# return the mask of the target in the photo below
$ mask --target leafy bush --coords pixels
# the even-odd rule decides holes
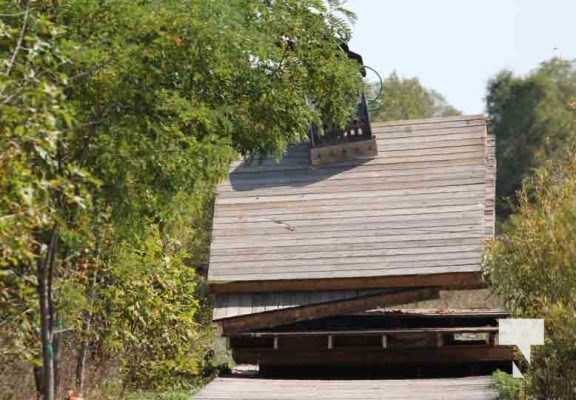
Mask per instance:
[[[526,383],[523,379],[517,379],[505,372],[497,370],[492,375],[499,392],[499,400],[526,400],[526,394],[524,390]]]
[[[545,318],[545,346],[533,346],[532,362],[529,373],[532,380],[534,394],[547,399],[574,398],[576,385],[576,155],[570,154],[566,161],[551,164],[537,172],[532,179],[525,182],[518,196],[519,201],[514,214],[506,224],[502,236],[493,242],[486,260],[485,269],[489,282],[514,317],[527,318]]]

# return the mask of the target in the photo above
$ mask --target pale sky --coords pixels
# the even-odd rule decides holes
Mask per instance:
[[[468,114],[484,112],[484,102],[485,90],[488,79],[502,69],[506,68],[522,75],[535,68],[540,62],[555,56],[571,59],[576,59],[576,0],[348,0],[346,6],[357,14],[359,20],[354,27],[350,49],[362,55],[365,64],[378,70],[384,78],[395,69],[403,77],[418,77],[425,86],[436,90],[445,96],[449,103]]]

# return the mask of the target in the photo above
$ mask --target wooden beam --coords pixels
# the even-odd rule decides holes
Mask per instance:
[[[323,336],[327,335],[340,336],[367,336],[393,334],[428,333],[440,333],[444,334],[467,333],[485,333],[498,332],[500,328],[493,326],[486,326],[482,327],[441,327],[419,328],[393,329],[379,329],[357,330],[340,330],[318,331],[294,331],[266,332],[250,332],[240,333],[239,336],[260,337],[296,336]]]
[[[228,336],[239,332],[272,327],[307,320],[346,314],[378,307],[386,307],[439,298],[439,290],[435,288],[416,288],[412,289],[401,289],[397,291],[382,293],[345,300],[340,300],[304,306],[246,315],[220,320],[223,335]]]
[[[371,277],[340,278],[300,279],[245,281],[221,282],[211,282],[210,289],[212,293],[257,293],[291,291],[349,290],[354,289],[387,288],[432,287],[449,290],[478,289],[487,287],[480,272],[455,272],[449,273],[414,275],[381,276]]]
[[[251,348],[233,349],[232,354],[236,363],[243,364],[258,364],[270,366],[305,366],[328,365],[334,366],[343,365],[381,366],[400,365],[433,365],[462,363],[504,361],[511,361],[513,357],[513,346],[463,346],[432,348],[395,349],[376,347],[372,348],[332,349],[297,350],[293,349],[269,349]]]

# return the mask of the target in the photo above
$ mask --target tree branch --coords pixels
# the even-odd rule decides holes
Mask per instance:
[[[6,71],[5,74],[7,76],[9,75],[12,69],[16,59],[17,55],[20,50],[27,27],[29,17],[30,9],[30,1],[26,0],[26,4],[24,14],[24,18],[17,43],[14,51],[11,58]]]

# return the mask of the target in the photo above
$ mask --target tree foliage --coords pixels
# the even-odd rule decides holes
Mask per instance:
[[[518,202],[514,213],[504,227],[503,234],[492,244],[486,264],[486,272],[490,283],[514,317],[545,318],[545,346],[537,349],[531,365],[531,376],[535,391],[543,398],[573,398],[576,382],[576,157],[571,153],[567,161],[550,163],[525,182],[518,195]]]
[[[347,22],[335,16],[343,11],[339,2],[331,2],[329,9],[319,0],[251,1],[242,0],[100,1],[83,0],[2,2],[0,25],[0,275],[2,354],[44,364],[45,398],[51,399],[50,368],[58,372],[54,354],[62,329],[73,335],[81,367],[89,344],[120,353],[124,360],[124,384],[151,387],[199,372],[202,347],[198,343],[195,265],[206,260],[210,209],[215,184],[225,176],[230,161],[239,155],[256,158],[282,154],[289,144],[305,139],[309,124],[326,119],[343,124],[353,110],[361,82],[357,65],[343,54],[335,40]]]
[[[378,84],[373,84],[370,89],[376,95],[375,102],[379,105],[372,115],[373,121],[387,121],[426,118],[444,116],[459,115],[459,111],[447,103],[443,96],[434,90],[428,89],[423,86],[418,78],[402,78],[394,71],[382,83],[381,93],[377,93],[381,86]]]
[[[524,77],[515,76],[509,71],[501,72],[489,82],[486,102],[492,131],[496,138],[496,147],[498,163],[497,184],[498,211],[502,216],[510,212],[506,199],[512,197],[520,187],[522,181],[536,168],[542,165],[546,160],[558,157],[566,147],[574,143],[576,128],[576,117],[571,109],[572,102],[576,96],[576,63],[559,59],[553,59],[541,64],[536,70]]]

